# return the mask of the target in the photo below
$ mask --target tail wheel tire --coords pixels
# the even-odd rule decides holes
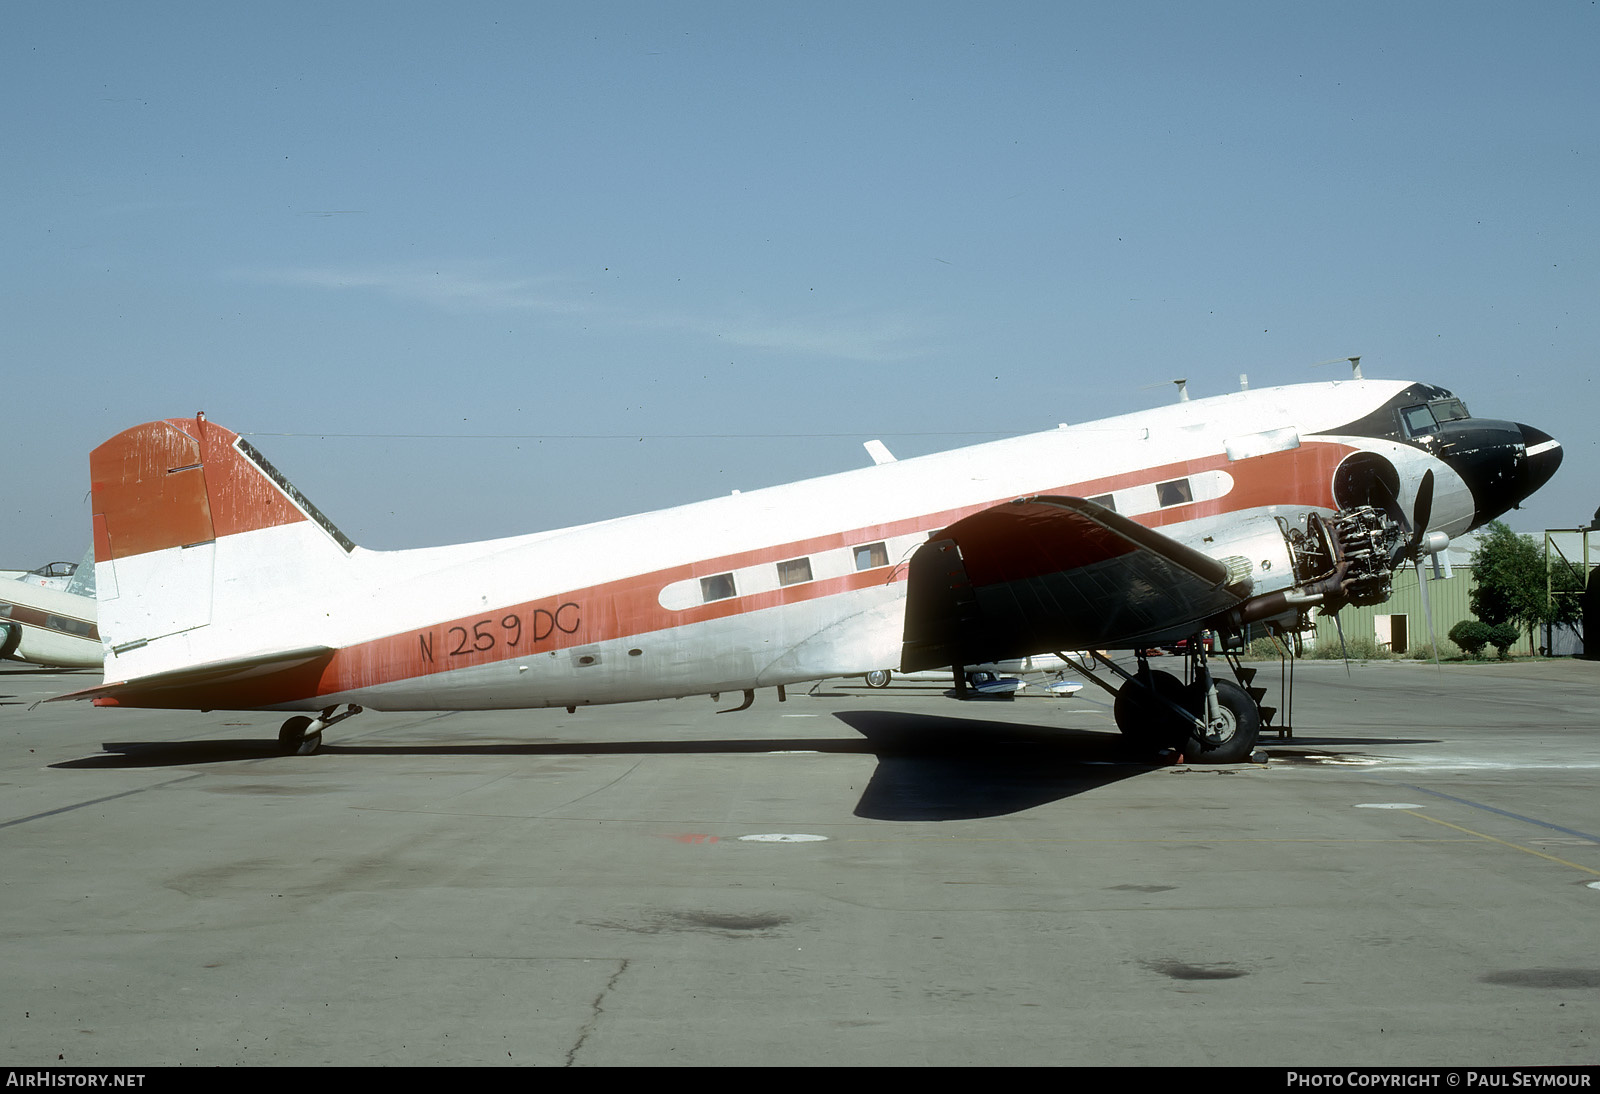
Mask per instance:
[[[866,684],[869,688],[880,689],[888,687],[893,675],[890,670],[875,670],[866,674],[864,678]]]
[[[297,716],[288,719],[282,724],[278,736],[280,751],[286,755],[310,755],[316,752],[322,742],[322,735],[320,730],[314,733],[306,733],[312,724],[310,717]]]

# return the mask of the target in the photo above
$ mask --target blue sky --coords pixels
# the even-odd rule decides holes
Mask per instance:
[[[382,548],[460,541],[571,524],[864,465],[860,441],[880,436],[901,456],[1133,410],[1172,398],[1160,382],[1185,375],[1195,395],[1345,375],[1318,362],[1360,353],[1367,376],[1428,380],[1455,389],[1474,411],[1537,424],[1567,446],[1563,470],[1511,523],[1527,530],[1585,522],[1600,504],[1594,366],[1600,342],[1600,6],[1555,0],[1535,4],[1059,3],[8,3],[0,56],[6,213],[0,221],[0,353],[7,389],[0,566],[78,556],[88,541],[87,452],[128,425],[197,411],[248,436],[359,544]]]

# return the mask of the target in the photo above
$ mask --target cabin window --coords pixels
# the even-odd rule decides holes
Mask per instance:
[[[85,638],[92,638],[96,636],[93,624],[78,620],[54,615],[46,615],[46,627],[60,632],[72,634]]]
[[[811,581],[813,576],[809,558],[800,558],[777,563],[777,570],[780,586],[786,586]]]
[[[1161,483],[1157,485],[1158,504],[1163,508],[1193,502],[1193,495],[1189,480],[1185,478]]]
[[[700,579],[701,588],[703,601],[707,603],[730,598],[736,596],[733,573],[724,573]]]
[[[1402,409],[1401,417],[1407,436],[1416,437],[1434,433],[1438,427],[1432,411],[1426,404]]]
[[[855,568],[859,571],[888,565],[888,559],[886,543],[882,542],[873,543],[854,547]]]
[[[1113,494],[1103,494],[1087,499],[1091,502],[1114,512],[1117,512]]]

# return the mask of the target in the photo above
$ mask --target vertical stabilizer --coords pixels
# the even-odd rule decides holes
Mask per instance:
[[[239,435],[205,420],[204,415],[145,423],[124,431],[95,449],[91,456],[94,536],[101,637],[107,649],[107,669],[116,656],[164,638],[255,615],[324,567],[342,562],[354,546]],[[190,641],[140,668],[146,672],[172,667],[173,660],[194,660],[202,651]]]

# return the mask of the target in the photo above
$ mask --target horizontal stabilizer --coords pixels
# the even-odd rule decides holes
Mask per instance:
[[[90,699],[97,705],[140,707],[201,706],[208,691],[217,688],[220,701],[208,704],[211,709],[250,709],[273,704],[273,692],[315,694],[315,682],[336,652],[332,647],[316,646],[185,667],[116,683],[111,683],[54,697],[49,702]],[[309,689],[303,687],[303,677],[309,677],[312,685]]]

